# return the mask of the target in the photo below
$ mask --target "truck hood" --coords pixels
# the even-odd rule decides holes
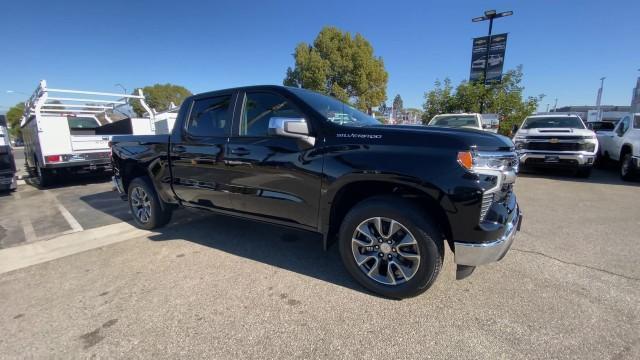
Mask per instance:
[[[596,134],[594,132],[588,129],[561,128],[537,128],[533,129],[522,129],[518,130],[516,136],[551,136],[555,137],[572,136],[593,136]]]
[[[481,130],[462,128],[432,127],[411,125],[381,125],[379,126],[371,126],[363,128],[355,128],[353,132],[357,138],[357,133],[364,133],[379,137],[380,140],[386,144],[425,146],[455,148],[461,150],[469,149],[475,147],[481,151],[509,151],[513,149],[513,143],[508,137]]]

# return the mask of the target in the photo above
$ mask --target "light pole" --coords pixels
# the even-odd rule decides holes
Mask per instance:
[[[555,98],[553,110],[554,113],[555,111],[556,113],[557,109],[558,98]]]
[[[488,66],[489,54],[491,46],[491,40],[493,21],[494,19],[513,15],[513,11],[508,11],[497,13],[496,10],[488,10],[484,12],[484,16],[473,18],[471,22],[479,22],[489,20],[489,25],[488,38],[486,50],[485,55],[485,60],[483,68],[483,76],[482,80],[484,85],[486,85],[487,71]],[[480,105],[480,113],[483,113],[484,107],[484,95]]]
[[[601,108],[601,98],[602,98],[604,79],[605,81],[606,77],[602,77],[601,79],[600,77],[601,83],[601,85],[599,89],[598,90],[597,97],[596,106],[598,113],[598,121],[601,121],[602,117]]]

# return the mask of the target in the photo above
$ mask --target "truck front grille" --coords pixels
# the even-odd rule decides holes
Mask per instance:
[[[530,150],[556,151],[581,151],[584,149],[583,146],[584,144],[568,142],[560,142],[556,143],[546,142],[529,142],[526,148]]]

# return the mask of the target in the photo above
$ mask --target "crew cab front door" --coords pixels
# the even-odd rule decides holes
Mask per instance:
[[[226,155],[231,201],[236,211],[287,223],[315,228],[317,224],[321,182],[322,164],[322,156],[316,153],[314,146],[299,139],[269,134],[269,123],[271,118],[307,118],[284,94],[266,91],[251,91],[239,95],[237,113],[232,136],[229,142]]]
[[[613,135],[611,139],[611,147],[609,150],[609,154],[612,159],[617,160],[621,160],[620,157],[621,150],[624,143],[624,136],[629,129],[631,121],[631,116],[625,116],[619,122],[614,130]]]
[[[183,127],[172,135],[170,151],[172,170],[172,186],[178,198],[188,205],[206,208],[230,209],[231,205],[226,185],[227,180],[225,168],[225,153],[231,127],[235,97],[230,93],[195,98],[190,105],[190,109],[186,115]]]

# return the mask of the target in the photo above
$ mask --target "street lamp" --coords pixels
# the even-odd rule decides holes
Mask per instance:
[[[489,56],[489,52],[491,47],[491,40],[493,21],[495,19],[509,16],[513,15],[513,11],[508,11],[497,13],[496,10],[488,10],[484,12],[484,16],[473,18],[471,22],[479,22],[489,20],[489,25],[488,38],[485,56],[485,60],[483,70],[483,84],[486,84],[487,72]],[[480,113],[483,113],[484,107],[484,99],[482,99],[480,106]]]
[[[114,85],[114,86],[122,88],[124,93],[127,94],[127,90],[122,84],[118,83]]]

